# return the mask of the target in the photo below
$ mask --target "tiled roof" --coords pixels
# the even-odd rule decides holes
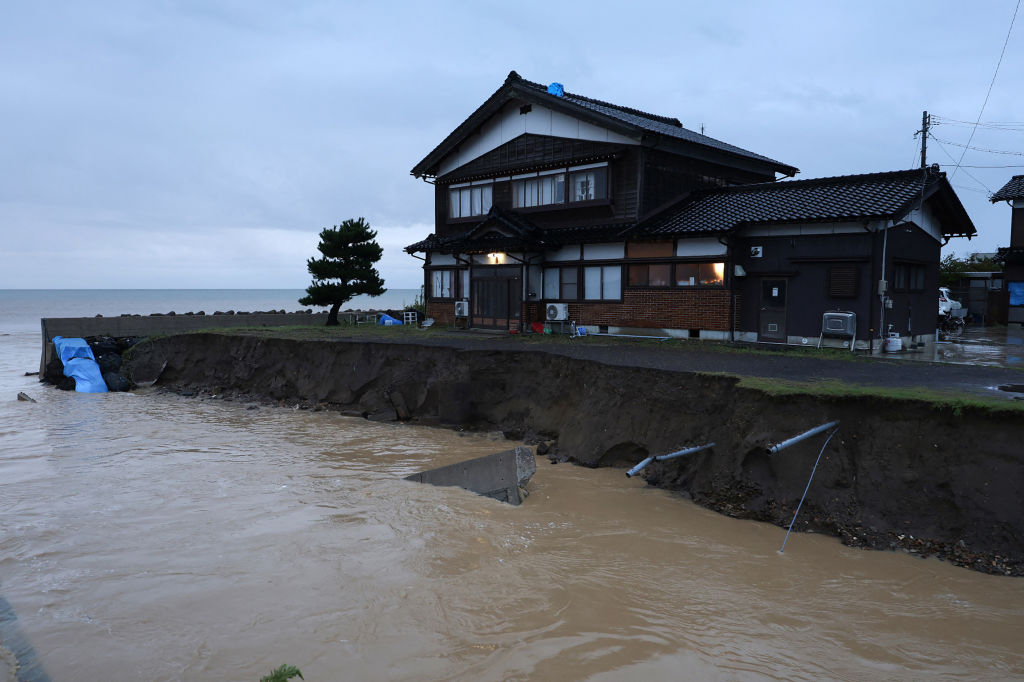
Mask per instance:
[[[1024,175],[1016,175],[999,190],[992,195],[990,199],[993,203],[1004,200],[1024,199]]]
[[[561,99],[640,129],[723,151],[781,166],[788,166],[781,162],[684,128],[678,119],[652,114],[638,110],[617,105],[576,94],[565,92]],[[533,88],[543,93],[547,93],[547,86],[526,80],[520,79],[522,84]]]
[[[912,170],[744,185],[695,193],[674,206],[638,224],[620,224],[550,229],[539,229],[517,212],[495,209],[479,223],[462,234],[444,238],[432,237],[405,248],[410,253],[427,251],[476,252],[526,248],[544,249],[569,244],[707,233],[723,233],[743,226],[863,220],[900,220],[922,200],[928,201],[946,236],[973,236],[977,231],[943,173],[930,170]],[[501,237],[490,235],[478,237],[476,233],[495,221],[505,224],[517,236]],[[512,240],[498,249],[497,239]]]
[[[408,253],[412,254],[420,252],[435,251],[440,249],[449,239],[438,237],[432,232],[428,237],[420,241],[407,246],[403,249]]]
[[[489,212],[465,231],[459,234],[440,237],[432,234],[426,239],[404,248],[406,252],[411,253],[431,251],[469,253],[483,253],[497,251],[520,250],[546,247],[544,232],[521,214],[493,206]],[[512,232],[508,235],[491,231],[492,226],[498,226],[502,232]]]
[[[834,221],[860,219],[895,218],[916,198],[922,196],[924,174],[919,168],[915,170],[744,185],[698,193],[685,200],[681,204],[637,226],[636,233],[659,235],[728,231],[738,226],[751,224]],[[937,176],[928,176],[930,184]]]
[[[632,227],[636,223],[619,223],[610,225],[582,226],[546,230],[544,237],[546,242],[558,246],[574,244],[593,243],[617,241],[622,241],[624,232]]]
[[[427,238],[404,248],[407,253],[434,251],[453,253],[480,253],[498,251],[542,250],[570,244],[595,243],[621,240],[623,232],[631,227],[633,223],[621,223],[597,226],[591,225],[563,228],[541,229],[517,212],[495,207],[481,221],[460,234],[438,237],[432,234]],[[496,234],[489,229],[495,225],[501,225],[510,235]]]
[[[509,210],[503,209],[494,204],[489,211],[486,217],[466,234],[473,235],[489,224],[498,223],[509,229],[518,236],[526,238],[538,235],[543,231],[522,214]]]
[[[794,176],[799,170],[792,166],[684,128],[678,119],[654,114],[567,92],[561,97],[547,92],[547,86],[524,79],[513,70],[500,87],[411,170],[412,174],[418,177],[430,176],[434,174],[440,161],[511,98],[524,98],[545,106],[575,111],[594,122],[600,122],[626,133],[651,133],[738,156],[757,163],[762,169]]]

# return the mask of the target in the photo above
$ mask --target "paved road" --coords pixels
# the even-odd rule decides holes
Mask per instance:
[[[434,332],[420,337],[404,335],[393,339],[397,342],[436,345],[477,350],[545,352],[621,366],[630,366],[679,371],[728,374],[802,381],[836,380],[852,384],[897,388],[924,388],[939,391],[1012,400],[1016,396],[1024,396],[1024,371],[1001,367],[894,359],[859,356],[855,359],[840,359],[812,357],[795,352],[766,353],[703,347],[700,342],[637,342],[633,340],[593,336],[575,340],[555,339],[547,343],[496,334],[472,332]],[[1020,393],[998,390],[999,385],[1017,385]]]

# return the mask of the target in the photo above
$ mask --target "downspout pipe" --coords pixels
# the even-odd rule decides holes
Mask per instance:
[[[725,275],[728,279],[729,283],[729,326],[730,342],[735,342],[735,321],[736,317],[735,310],[736,295],[735,286],[735,260],[733,250],[733,245],[732,234],[730,233],[723,238],[719,238],[719,242],[723,244],[727,249],[726,256]]]
[[[626,472],[627,477],[632,477],[636,475],[653,462],[658,461],[663,461],[691,454],[708,449],[714,446],[714,442],[707,444],[693,447],[667,454],[647,457],[631,469]]]
[[[886,282],[884,292],[880,290],[878,293],[880,300],[879,329],[877,330],[884,349],[884,339],[886,338],[885,321],[885,310],[890,288],[886,279],[887,238],[891,225],[884,225],[883,239],[881,261],[881,271],[880,282]],[[881,283],[878,288],[881,289]]]

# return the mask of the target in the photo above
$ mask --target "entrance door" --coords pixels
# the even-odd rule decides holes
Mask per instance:
[[[521,269],[517,266],[474,266],[473,271],[471,289],[472,324],[476,327],[499,329],[509,329],[517,325],[521,315],[522,288]]]
[[[763,279],[761,283],[761,298],[759,328],[759,340],[782,342],[786,342],[786,299],[787,279]]]

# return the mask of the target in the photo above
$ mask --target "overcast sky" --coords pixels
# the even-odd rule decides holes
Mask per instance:
[[[918,167],[916,132],[924,109],[947,119],[974,122],[984,100],[1018,0],[827,3],[823,2],[633,3],[472,2],[388,3],[216,1],[154,2],[19,2],[5,5],[0,37],[0,288],[304,288],[309,282],[304,260],[314,254],[319,229],[362,215],[377,229],[385,254],[380,268],[389,288],[419,287],[422,265],[401,249],[432,232],[432,187],[409,176],[409,170],[493,92],[512,69],[533,82],[559,81],[572,92],[678,118],[692,129],[798,167],[800,179]],[[980,233],[974,241],[954,240],[943,252],[992,251],[1009,240],[1010,208],[986,197],[1024,169],[1024,131],[982,128],[971,146],[1009,151],[1017,155],[966,152],[965,166],[1019,165],[1015,168],[962,168],[951,181]],[[1015,26],[982,121],[1024,122],[1024,19]],[[948,122],[933,129],[945,148],[929,142],[929,162],[953,164],[972,128]]]

